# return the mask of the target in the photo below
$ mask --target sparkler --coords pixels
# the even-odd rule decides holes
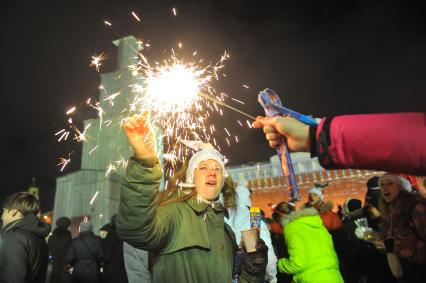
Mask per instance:
[[[253,116],[236,108],[229,105],[213,97],[212,97],[200,92],[199,95],[203,97],[216,103],[226,107],[243,115],[253,120],[255,120],[257,119]]]
[[[134,65],[131,69],[140,71],[145,79],[145,85],[134,85],[135,92],[140,94],[131,107],[138,113],[148,110],[153,113],[151,117],[154,123],[166,129],[164,135],[168,137],[177,137],[178,141],[182,139],[200,138],[207,141],[211,140],[215,130],[214,124],[207,126],[207,119],[210,115],[208,110],[215,110],[222,115],[222,110],[217,105],[224,106],[249,118],[255,120],[255,117],[225,103],[224,98],[229,96],[223,93],[218,97],[211,83],[219,78],[217,72],[223,68],[223,62],[230,56],[225,52],[217,64],[202,67],[194,62],[186,63],[178,59],[174,52],[168,60],[164,60],[162,65],[156,64],[154,68],[150,66],[147,59],[142,56],[139,67]],[[179,143],[172,143],[167,150],[167,161],[173,158],[185,160]],[[215,138],[212,139],[215,146],[219,147]],[[231,133],[225,128],[227,135],[231,138]],[[230,147],[230,140],[225,137],[226,142]],[[208,135],[205,128],[210,130]],[[234,139],[238,142],[238,138]]]
[[[207,107],[202,102],[203,98],[197,94],[202,90],[211,93],[215,92],[210,83],[214,77],[215,68],[212,66],[201,67],[193,62],[187,63],[180,59],[173,53],[169,59],[163,61],[163,64],[157,64],[152,67],[146,58],[142,56],[138,66],[133,66],[133,69],[138,71],[144,80],[143,84],[138,84],[132,85],[133,90],[137,95],[130,107],[134,113],[141,113],[147,111],[151,112],[151,120],[161,128],[165,129],[163,134],[166,138],[168,147],[166,151],[165,159],[174,165],[176,159],[183,160],[183,153],[179,140],[182,139],[189,139],[202,136],[207,140],[211,138],[204,130],[207,126]],[[173,141],[177,138],[177,142]]]
[[[163,136],[166,148],[163,156],[165,161],[170,163],[174,168],[177,160],[184,162],[189,153],[187,148],[183,148],[179,140],[188,139],[202,140],[208,142],[212,140],[216,147],[221,149],[213,135],[218,134],[213,124],[209,125],[209,119],[212,111],[217,111],[218,114],[223,115],[222,106],[237,112],[254,121],[255,117],[224,102],[229,96],[224,93],[217,94],[213,85],[220,77],[227,75],[218,73],[224,68],[224,61],[230,57],[226,51],[217,63],[212,63],[202,66],[204,59],[194,57],[199,54],[196,50],[192,53],[193,61],[186,61],[180,59],[172,49],[172,55],[161,62],[150,63],[142,54],[138,54],[140,59],[138,63],[129,67],[136,83],[130,85],[132,91],[135,95],[133,101],[123,109],[115,112],[121,114],[118,127],[126,120],[129,115],[141,114],[147,111],[151,113],[151,121],[160,128],[164,129]],[[55,134],[59,137],[58,141],[66,140],[70,133],[74,132],[74,141],[83,142],[92,137],[87,137],[87,130],[90,124],[83,130],[79,130],[73,123],[72,118],[68,117],[70,130],[63,129]],[[97,111],[100,118],[99,127],[118,126],[111,120],[103,121],[104,110],[99,102],[88,99],[86,104]],[[105,95],[104,101],[108,102],[111,107],[115,107],[114,100],[121,94],[122,89],[107,96],[107,91],[102,84],[99,88]],[[97,72],[106,56],[102,53],[91,56],[90,66],[94,66]],[[123,160],[110,162],[106,170],[106,175],[117,170],[117,167],[125,165]],[[238,144],[238,137],[233,135],[228,129],[224,128],[226,132],[225,140],[229,147],[233,139]],[[63,157],[58,164],[62,166],[61,171],[72,159]],[[139,40],[136,44],[150,47],[149,40]],[[140,23],[142,19],[132,10],[131,15]],[[77,110],[75,106],[66,112],[69,117]],[[88,154],[92,154],[99,145],[95,145]],[[103,21],[108,27],[112,26],[111,21]],[[172,8],[173,16],[177,15],[176,8]],[[182,42],[178,42],[179,49],[183,48]],[[231,98],[242,105],[244,102]],[[119,74],[115,79],[121,79]],[[251,126],[247,120],[247,126]],[[242,122],[237,122],[242,126]]]
[[[164,157],[174,168],[176,160],[185,161],[188,150],[182,150],[182,146],[179,141],[183,139],[194,139],[203,140],[208,142],[212,139],[216,147],[221,148],[212,136],[217,133],[214,124],[209,125],[208,120],[211,111],[216,111],[222,115],[222,110],[217,106],[223,106],[239,113],[254,121],[255,117],[225,103],[225,99],[229,97],[226,93],[217,94],[212,84],[219,79],[218,73],[224,66],[224,61],[230,56],[225,52],[217,63],[201,66],[199,61],[186,62],[178,57],[172,49],[172,55],[161,63],[150,64],[147,58],[140,53],[139,63],[128,67],[137,81],[142,81],[129,86],[136,95],[130,105],[121,111],[122,117],[119,121],[124,122],[128,115],[140,114],[149,110],[152,122],[164,130],[163,136],[167,142]],[[104,110],[99,103],[88,99],[86,103],[98,112],[100,119],[99,127],[112,125],[112,120],[102,121]],[[69,117],[69,126],[74,133],[74,140],[80,142],[87,141],[86,133],[90,123],[85,129],[80,131],[73,123],[71,117]],[[102,100],[108,102],[114,108],[114,100],[121,94],[121,90],[107,96],[107,90],[101,85],[99,89],[104,92],[107,97]],[[123,166],[122,161],[110,162],[106,170],[106,175],[116,171],[118,167]],[[92,56],[92,65],[99,69],[101,61],[105,58],[103,54]],[[232,134],[228,129],[224,128],[227,136],[225,140],[229,147],[233,139],[238,144],[238,137],[232,138]],[[70,132],[64,129],[55,134],[60,136],[58,141],[65,140]],[[71,159],[63,159],[60,163],[63,169],[69,163]],[[77,110],[74,106],[65,113],[70,115]],[[89,154],[96,150],[97,145],[90,150]],[[239,103],[244,104],[241,100],[233,100]],[[251,126],[247,120],[247,126]]]

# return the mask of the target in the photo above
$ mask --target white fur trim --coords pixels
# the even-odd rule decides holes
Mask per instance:
[[[395,175],[388,173],[386,173],[380,177],[379,180],[379,185],[381,181],[386,179],[390,179],[397,183],[400,187],[410,193],[412,192],[412,188],[410,182],[406,179],[400,176]]]
[[[297,211],[293,212],[286,216],[284,218],[281,223],[282,223],[283,228],[284,227],[289,223],[295,220],[306,216],[310,216],[319,215],[319,213],[317,210],[317,209],[310,207],[312,208],[307,208],[301,209]]]
[[[314,187],[312,188],[307,192],[310,194],[315,194],[319,196],[321,200],[322,202],[324,198],[324,196],[322,192],[321,189],[317,188],[318,187]]]

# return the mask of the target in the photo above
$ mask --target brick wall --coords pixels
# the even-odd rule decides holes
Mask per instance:
[[[307,191],[314,186],[314,183],[328,183],[328,186],[323,189],[324,197],[324,201],[332,201],[335,205],[333,210],[337,210],[337,204],[343,204],[346,199],[351,198],[356,198],[363,201],[367,189],[366,186],[368,179],[375,175],[380,175],[380,172],[375,172],[363,170],[325,170],[317,172],[303,173],[296,176],[299,187],[299,191],[301,195],[301,199],[296,203],[296,207],[299,207],[307,201],[308,195]],[[271,217],[272,212],[269,204],[276,204],[282,201],[288,201],[288,190],[284,176],[265,179],[255,179],[249,180],[248,186],[252,193],[251,196],[253,205],[261,208],[265,213],[267,217]]]

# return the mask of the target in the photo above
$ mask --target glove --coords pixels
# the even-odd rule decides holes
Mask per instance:
[[[263,240],[259,238],[256,245],[256,250],[255,252],[247,253],[244,261],[243,268],[247,273],[254,275],[264,274],[266,271],[266,267],[268,262],[268,258],[267,254],[268,252],[268,248]]]

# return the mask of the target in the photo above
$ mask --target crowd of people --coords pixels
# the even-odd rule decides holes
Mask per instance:
[[[296,211],[294,205],[284,202],[280,203],[273,208],[272,220],[268,221],[278,257],[283,257],[285,261],[278,260],[279,270],[289,274],[293,274],[293,278],[289,277],[283,278],[278,282],[332,282],[422,282],[426,277],[426,250],[424,234],[426,221],[426,211],[425,200],[417,190],[412,187],[408,180],[398,175],[386,173],[381,176],[372,177],[367,184],[367,192],[364,200],[356,199],[347,199],[342,207],[336,212],[321,209],[323,205],[323,194],[319,188],[314,188],[309,191],[309,202]],[[305,219],[305,226],[300,224],[300,229],[295,231],[289,224],[296,219],[308,215],[318,215],[322,220],[321,226],[332,243],[331,252],[318,256],[312,255],[313,251],[320,250],[324,253],[324,247],[330,247],[330,243],[320,242],[322,238],[310,230],[316,226]],[[339,270],[343,280],[327,279],[316,281],[323,271],[327,274]],[[287,267],[292,261],[297,263],[297,269],[291,272]],[[317,270],[328,257],[328,267]],[[312,276],[317,279],[301,278],[296,280],[295,276]],[[330,222],[335,225],[326,225]]]
[[[356,115],[324,118],[318,126],[307,126],[289,117],[259,117],[253,124],[253,128],[262,128],[271,147],[277,147],[285,136],[291,151],[307,151],[318,158],[324,168],[363,168],[392,172],[373,177],[366,184],[367,192],[364,200],[349,199],[335,212],[319,187],[311,188],[305,204],[297,209],[295,203],[281,202],[273,207],[272,219],[263,218],[256,230],[253,248],[243,234],[252,228],[250,191],[245,183],[235,184],[226,173],[223,156],[210,145],[204,145],[175,176],[169,183],[170,188],[161,193],[162,165],[157,156],[156,140],[148,114],[132,117],[124,123],[124,130],[134,151],[124,176],[117,215],[95,235],[89,218],[80,222],[78,236],[72,239],[69,229],[71,222],[67,217],[58,218],[52,234],[49,226],[39,219],[40,206],[37,198],[29,193],[16,193],[3,202],[2,229],[0,248],[0,282],[72,282],[260,282],[348,282],[352,283],[383,282],[421,282],[426,280],[426,199],[412,179],[405,174],[426,175],[426,143],[425,115],[417,113],[399,114]],[[389,124],[396,125],[402,131],[414,131],[418,134],[401,138]],[[53,264],[50,276],[46,278],[49,254]]]

